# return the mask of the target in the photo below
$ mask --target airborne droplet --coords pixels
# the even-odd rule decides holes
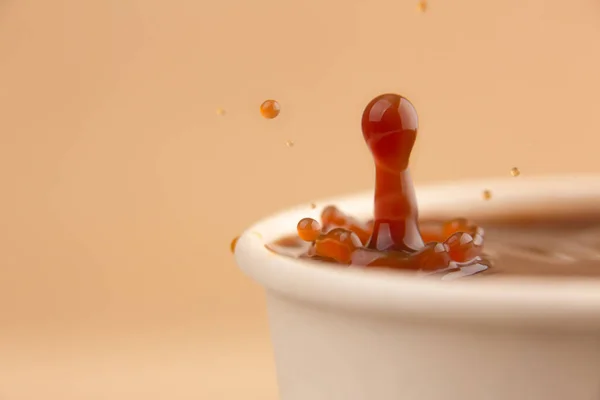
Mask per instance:
[[[275,100],[266,100],[261,104],[260,108],[260,112],[263,117],[267,119],[271,119],[275,118],[279,115],[280,111],[280,107],[279,103]]]

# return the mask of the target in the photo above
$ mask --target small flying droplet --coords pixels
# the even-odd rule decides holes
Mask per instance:
[[[311,203],[310,206],[311,209],[316,209],[317,205],[315,203]]]
[[[218,114],[216,115],[222,116],[226,114],[226,111],[222,108],[217,108],[216,113]]]
[[[510,172],[513,177],[517,177],[521,174],[520,170],[516,167],[513,167],[510,171]]]
[[[239,236],[237,236],[231,241],[230,248],[231,252],[234,253],[235,253],[235,249],[238,241],[239,240]]]
[[[483,191],[482,195],[484,200],[490,200],[492,197],[492,192],[489,190],[487,189]]]
[[[286,142],[286,146],[292,148],[290,147],[294,147],[295,143],[291,140],[287,140]]]
[[[420,0],[417,6],[417,10],[420,12],[424,12],[427,10],[428,6],[426,0]]]
[[[260,108],[260,112],[263,117],[267,119],[271,119],[275,118],[279,115],[280,111],[280,107],[279,103],[275,100],[266,100],[261,104]]]

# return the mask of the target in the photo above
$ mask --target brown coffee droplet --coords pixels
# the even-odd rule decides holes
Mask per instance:
[[[510,171],[510,172],[513,177],[517,177],[521,174],[520,170],[516,167],[513,167]]]
[[[226,111],[222,108],[218,108],[216,111],[217,115],[222,116],[226,114]]]
[[[317,220],[310,218],[304,218],[298,222],[297,227],[298,236],[304,241],[311,242],[315,241],[319,236],[321,232],[321,226]]]
[[[286,146],[292,148],[290,147],[294,147],[295,143],[293,142],[295,141],[289,140],[286,141]]]
[[[260,108],[260,112],[263,117],[267,119],[273,119],[277,117],[279,115],[280,111],[280,106],[278,102],[274,100],[266,100],[261,104]]]
[[[232,254],[235,253],[236,246],[239,239],[239,236],[236,236],[231,242],[230,247],[230,251],[231,249]]]
[[[315,203],[311,203],[310,208],[312,209],[316,209],[317,205]]]
[[[484,190],[482,195],[484,200],[490,200],[492,197],[492,192],[490,190],[486,189],[487,190]]]
[[[425,12],[427,10],[428,6],[427,2],[424,0],[420,0],[417,6],[417,10],[421,12]]]

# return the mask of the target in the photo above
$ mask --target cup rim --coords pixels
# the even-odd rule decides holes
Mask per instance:
[[[236,262],[243,271],[271,292],[288,298],[321,306],[380,314],[398,314],[478,322],[516,323],[525,326],[552,325],[556,328],[592,328],[600,330],[600,279],[533,277],[495,277],[489,280],[477,280],[461,279],[449,282],[415,276],[409,273],[361,268],[342,268],[276,254],[267,249],[264,245],[278,238],[295,232],[296,222],[305,217],[317,218],[323,206],[335,204],[345,211],[360,218],[369,218],[372,210],[372,190],[348,196],[336,197],[319,201],[314,209],[309,204],[297,206],[266,218],[251,226],[240,236],[235,249]],[[420,216],[427,218],[446,218],[450,215],[486,220],[507,216],[532,216],[555,212],[565,216],[599,211],[600,187],[600,175],[564,175],[447,182],[416,187]],[[492,191],[493,197],[488,201],[482,200],[482,191],[487,188]]]

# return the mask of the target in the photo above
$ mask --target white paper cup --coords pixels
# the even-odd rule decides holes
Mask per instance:
[[[312,209],[307,204],[270,217],[249,228],[238,241],[235,256],[240,268],[265,288],[281,400],[600,400],[600,280],[498,277],[491,279],[462,279],[450,282],[416,277],[397,271],[388,272],[326,265],[274,254],[265,248],[265,244],[293,232],[299,219],[309,216],[317,218],[322,208]],[[496,181],[468,182],[417,188],[421,217],[443,218],[463,216],[477,220],[508,216],[529,216],[552,212],[567,216],[600,210],[600,176],[528,178],[522,177]],[[323,201],[318,206],[333,204],[360,218],[370,218],[373,195],[368,193]],[[492,199],[484,202],[481,193],[486,187],[493,191]]]

